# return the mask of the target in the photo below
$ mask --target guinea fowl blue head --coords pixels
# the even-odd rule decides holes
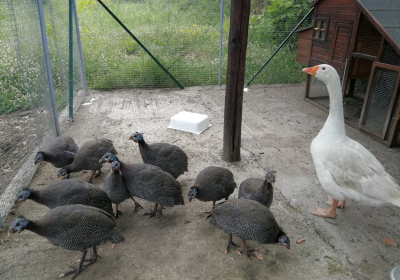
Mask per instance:
[[[57,179],[61,180],[63,179],[67,179],[69,178],[69,174],[66,168],[61,168],[57,173]]]
[[[142,133],[136,132],[130,136],[129,140],[132,140],[137,143],[144,141]]]
[[[31,194],[31,190],[27,188],[22,190],[17,194],[15,201],[14,200],[14,204],[16,204],[20,202],[26,201],[30,196]]]
[[[278,244],[282,245],[288,249],[290,249],[290,240],[288,236],[282,231],[278,238]]]
[[[40,152],[37,152],[36,157],[35,155],[34,161],[35,165],[44,160],[44,153],[42,151],[38,151]]]
[[[108,152],[109,153],[104,154],[100,160],[98,161],[101,162],[106,162],[111,163],[117,160],[118,162],[118,159],[116,155],[112,153]]]
[[[119,171],[120,169],[120,162],[118,160],[114,160],[111,164],[111,170],[114,171]]]
[[[20,217],[14,219],[10,224],[9,229],[9,234],[18,233],[19,233],[25,229],[29,222],[25,217],[21,216],[18,216]]]
[[[197,196],[197,192],[198,192],[197,188],[195,186],[191,186],[193,187],[190,187],[188,193],[187,193],[189,201],[189,202]]]

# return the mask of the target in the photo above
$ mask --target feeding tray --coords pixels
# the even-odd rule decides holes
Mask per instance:
[[[199,134],[203,132],[206,129],[211,126],[209,116],[205,115],[184,111],[181,112],[171,117],[170,124],[168,128]]]

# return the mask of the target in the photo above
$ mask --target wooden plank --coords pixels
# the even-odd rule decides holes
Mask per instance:
[[[316,46],[313,46],[312,51],[314,53],[321,55],[327,56],[328,57],[329,55],[329,51],[330,53],[329,49],[325,48],[321,48]]]
[[[307,45],[302,46],[298,45],[297,49],[297,53],[302,52],[309,52],[310,46],[311,45],[305,46]]]
[[[357,6],[353,4],[354,5],[320,5],[318,8],[318,12],[338,13],[349,13],[347,14],[357,13],[358,8],[357,7]]]
[[[244,78],[245,74],[246,51],[247,47],[250,6],[250,1],[246,0],[231,0],[230,31],[229,30],[228,51],[227,76],[226,83],[225,104],[224,125],[222,160],[229,162],[240,161],[241,132],[243,99]]]
[[[310,46],[311,44],[311,39],[303,39],[299,38],[298,41],[298,45],[305,46]]]
[[[318,10],[321,6],[330,5],[350,5],[354,4],[354,1],[352,0],[323,0],[322,2],[321,0],[321,4],[318,6]]]

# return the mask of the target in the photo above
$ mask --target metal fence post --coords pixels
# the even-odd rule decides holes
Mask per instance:
[[[84,62],[80,36],[80,32],[78,20],[76,5],[76,1],[74,0],[73,1],[73,10],[75,23],[77,42],[77,46],[79,54],[80,59],[81,77],[84,85],[84,89],[87,90],[87,82],[86,78]]]
[[[40,24],[41,32],[43,47],[43,53],[45,61],[47,80],[49,88],[49,97],[51,105],[49,109],[49,116],[50,122],[54,125],[53,130],[57,136],[61,136],[59,124],[56,104],[55,97],[54,87],[50,61],[48,44],[47,39],[45,23],[43,7],[42,0],[37,0],[39,18]]]
[[[222,56],[222,49],[223,25],[223,16],[224,4],[224,0],[221,0],[220,13],[220,33],[219,50],[219,72],[218,83],[220,87],[221,85],[221,74]]]

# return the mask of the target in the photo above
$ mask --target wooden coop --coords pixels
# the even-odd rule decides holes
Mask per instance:
[[[297,55],[296,61],[309,66],[313,66],[324,63],[332,65],[338,72],[342,80],[345,117],[346,123],[372,136],[386,145],[391,147],[400,145],[399,133],[400,97],[400,0],[316,0],[310,6],[315,8],[314,26],[299,31]],[[308,76],[305,95],[306,100],[325,110],[329,109],[328,91],[312,77]]]

